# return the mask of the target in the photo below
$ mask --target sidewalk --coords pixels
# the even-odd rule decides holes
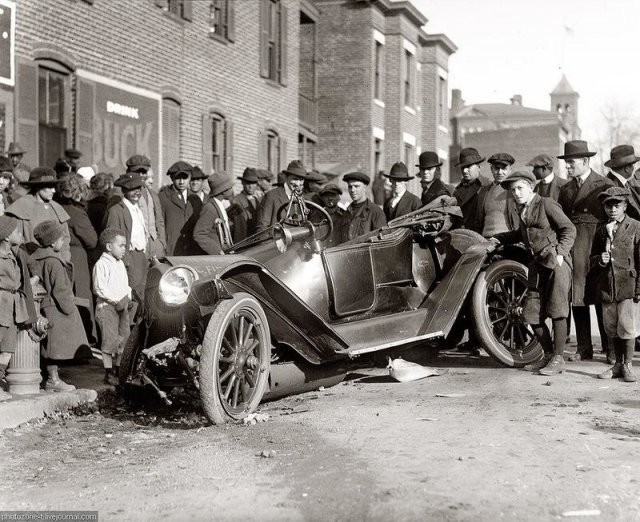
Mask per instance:
[[[26,422],[43,418],[54,413],[70,409],[80,405],[96,401],[100,394],[114,387],[103,384],[104,371],[100,360],[93,358],[86,363],[61,367],[60,374],[65,381],[76,386],[76,390],[69,392],[47,392],[43,390],[37,395],[16,396],[9,400],[0,402],[0,432],[5,429],[15,427]]]

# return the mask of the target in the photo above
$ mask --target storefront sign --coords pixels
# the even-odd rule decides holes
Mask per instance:
[[[15,2],[8,0],[0,0],[0,84],[4,84],[13,86],[15,82],[15,63],[14,48],[15,26]]]

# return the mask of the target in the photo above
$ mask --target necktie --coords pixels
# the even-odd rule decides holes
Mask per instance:
[[[577,178],[576,179],[578,188],[580,188],[583,184],[583,179],[579,177]]]

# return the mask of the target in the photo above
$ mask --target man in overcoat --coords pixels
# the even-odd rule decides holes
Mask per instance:
[[[611,181],[590,169],[590,158],[597,153],[588,150],[587,141],[576,140],[565,143],[564,154],[557,157],[565,162],[570,181],[561,187],[558,202],[576,228],[576,239],[572,250],[573,268],[572,301],[572,311],[575,324],[577,343],[577,352],[569,356],[569,361],[577,361],[593,358],[593,347],[591,337],[591,326],[589,304],[585,299],[585,294],[591,249],[593,240],[598,223],[605,221],[607,217],[597,196],[612,185]],[[596,309],[603,350],[608,353],[608,343],[602,320],[602,311],[600,306],[596,304]]]
[[[228,201],[232,194],[233,183],[225,174],[219,173],[209,177],[208,181],[210,188],[210,197],[204,205],[194,228],[193,233],[194,240],[205,254],[214,255],[224,254],[223,249],[231,246],[231,238],[230,219],[225,206],[224,200]]]
[[[384,175],[391,181],[392,187],[392,197],[385,202],[383,208],[385,216],[387,222],[407,214],[422,207],[421,200],[407,189],[407,184],[409,180],[414,179],[414,176],[410,176],[406,165],[402,162],[398,162],[393,164],[388,175]]]
[[[302,197],[304,181],[310,176],[300,160],[293,160],[283,172],[285,179],[283,185],[272,189],[264,195],[257,212],[256,227],[256,232],[268,229],[274,224],[279,221],[278,211],[282,206],[287,204],[292,194]]]
[[[426,205],[437,198],[444,195],[449,196],[451,195],[447,186],[440,180],[440,170],[443,163],[436,152],[430,151],[425,151],[420,154],[419,159],[419,163],[414,165],[420,169],[418,174],[422,190],[421,199],[421,206]]]
[[[554,165],[553,160],[548,154],[539,154],[530,160],[526,165],[532,167],[532,171],[538,182],[535,187],[535,192],[543,197],[549,197],[557,202],[559,196],[561,187],[567,183],[567,180],[559,177],[553,173]]]
[[[518,227],[519,221],[513,197],[509,191],[504,189],[501,184],[511,172],[512,165],[516,161],[510,154],[502,152],[492,155],[488,160],[494,180],[491,184],[483,185],[478,192],[475,208],[476,216],[474,220],[474,230],[487,238]]]
[[[518,229],[497,234],[492,240],[507,244],[524,242],[530,254],[528,269],[529,306],[525,305],[525,320],[531,324],[543,346],[545,357],[537,363],[526,368],[540,370],[541,375],[555,375],[564,372],[564,360],[563,356],[567,333],[567,318],[570,310],[569,305],[572,260],[570,252],[576,236],[576,229],[557,203],[549,198],[543,198],[534,193],[535,177],[530,172],[518,171],[509,175],[501,184],[512,193],[520,216]],[[552,320],[553,330],[553,342],[545,322],[548,317]],[[539,296],[539,300],[535,300],[530,296],[535,292]]]
[[[480,164],[486,160],[484,159],[475,148],[465,148],[460,151],[458,163],[455,166],[461,169],[462,180],[455,188],[453,195],[456,199],[463,214],[463,227],[476,231],[477,227],[475,224],[477,196],[478,192],[483,185],[479,178],[481,169]]]
[[[189,180],[192,172],[192,166],[184,161],[178,161],[171,166],[167,172],[172,181],[171,185],[163,187],[159,193],[159,199],[161,204],[165,226],[167,255],[189,255],[200,251],[193,239],[193,228],[197,219],[195,209],[200,208],[201,202],[198,197],[188,193]]]
[[[256,169],[247,167],[244,171],[242,176],[237,178],[242,182],[242,191],[233,198],[233,201],[241,210],[233,220],[233,228],[234,242],[238,242],[254,234],[256,230],[256,221],[259,202],[257,195],[259,177]]]
[[[634,146],[628,145],[619,145],[612,148],[610,152],[610,159],[603,164],[611,170],[606,176],[616,187],[625,188],[630,191],[626,213],[634,219],[640,220],[640,187],[632,182],[636,163],[640,160],[635,154]]]
[[[386,224],[386,219],[383,210],[367,197],[366,188],[370,183],[370,177],[361,172],[352,172],[343,176],[343,180],[347,183],[349,194],[352,201],[342,216],[334,225],[334,234],[336,243],[342,243],[364,234],[382,227]]]

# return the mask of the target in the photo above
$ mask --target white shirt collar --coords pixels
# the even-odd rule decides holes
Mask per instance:
[[[611,174],[617,178],[622,184],[625,187],[629,180],[612,170],[611,169]]]
[[[584,183],[586,179],[589,175],[591,172],[590,170],[586,173],[580,176],[576,176],[576,178],[580,179],[582,183]]]

